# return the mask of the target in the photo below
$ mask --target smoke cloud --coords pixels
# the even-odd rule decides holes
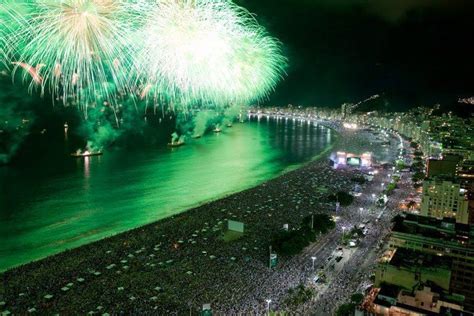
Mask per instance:
[[[0,72],[0,103],[0,164],[5,164],[10,162],[17,152],[26,137],[29,135],[31,127],[34,121],[35,117],[31,109],[34,103],[33,98],[27,96],[19,89],[14,88],[5,76],[6,76],[5,72]]]

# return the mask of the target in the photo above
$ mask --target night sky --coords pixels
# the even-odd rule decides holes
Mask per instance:
[[[383,102],[388,101],[388,108],[394,110],[404,110],[417,105],[450,104],[456,105],[457,98],[474,96],[474,0],[234,0],[255,14],[258,20],[271,34],[280,39],[284,46],[284,51],[289,60],[288,75],[263,104],[285,106],[290,103],[295,105],[336,107],[345,102],[356,102],[375,94],[383,95]],[[1,91],[17,89],[24,93],[25,87],[12,88],[10,77],[0,76]],[[51,100],[36,101],[49,104]]]
[[[474,96],[474,46],[473,42],[474,28],[474,1],[440,0],[420,0],[416,1],[396,0],[241,0],[237,2],[257,14],[258,21],[283,42],[290,65],[287,78],[277,88],[268,103],[278,105],[292,104],[337,106],[344,102],[354,102],[374,94],[382,94],[393,109],[405,109],[417,105],[431,105],[437,103],[455,103],[458,97]]]

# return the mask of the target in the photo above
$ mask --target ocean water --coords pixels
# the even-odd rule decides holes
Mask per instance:
[[[218,198],[256,185],[310,160],[331,146],[336,136],[335,132],[321,125],[263,118],[259,121],[236,123],[219,134],[209,133],[200,139],[190,140],[182,147],[171,149],[164,144],[152,143],[137,147],[113,147],[106,150],[103,156],[76,159],[68,156],[74,149],[66,138],[59,141],[43,141],[34,149],[30,149],[31,156],[14,165],[0,167],[0,271],[78,246],[164,218],[183,211],[200,203]]]

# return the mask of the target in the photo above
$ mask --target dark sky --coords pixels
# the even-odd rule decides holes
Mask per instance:
[[[282,41],[290,64],[287,78],[277,88],[268,103],[280,105],[293,104],[335,106],[348,101],[356,101],[377,93],[385,96],[393,108],[406,108],[411,106],[453,102],[459,96],[474,96],[474,1],[448,0],[293,0],[238,0],[237,2],[257,14],[257,18],[271,33]]]

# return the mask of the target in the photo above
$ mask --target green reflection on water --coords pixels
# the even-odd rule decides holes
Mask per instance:
[[[0,185],[5,188],[1,198],[0,223],[0,270],[30,261],[112,235],[177,213],[197,204],[254,186],[306,161],[329,147],[335,135],[324,127],[270,121],[246,124],[238,124],[220,134],[211,134],[175,149],[149,147],[141,151],[120,149],[107,151],[104,156],[74,161],[65,156],[61,172],[49,172],[55,169],[58,160],[52,159],[50,166],[26,170],[11,167],[0,169]]]

